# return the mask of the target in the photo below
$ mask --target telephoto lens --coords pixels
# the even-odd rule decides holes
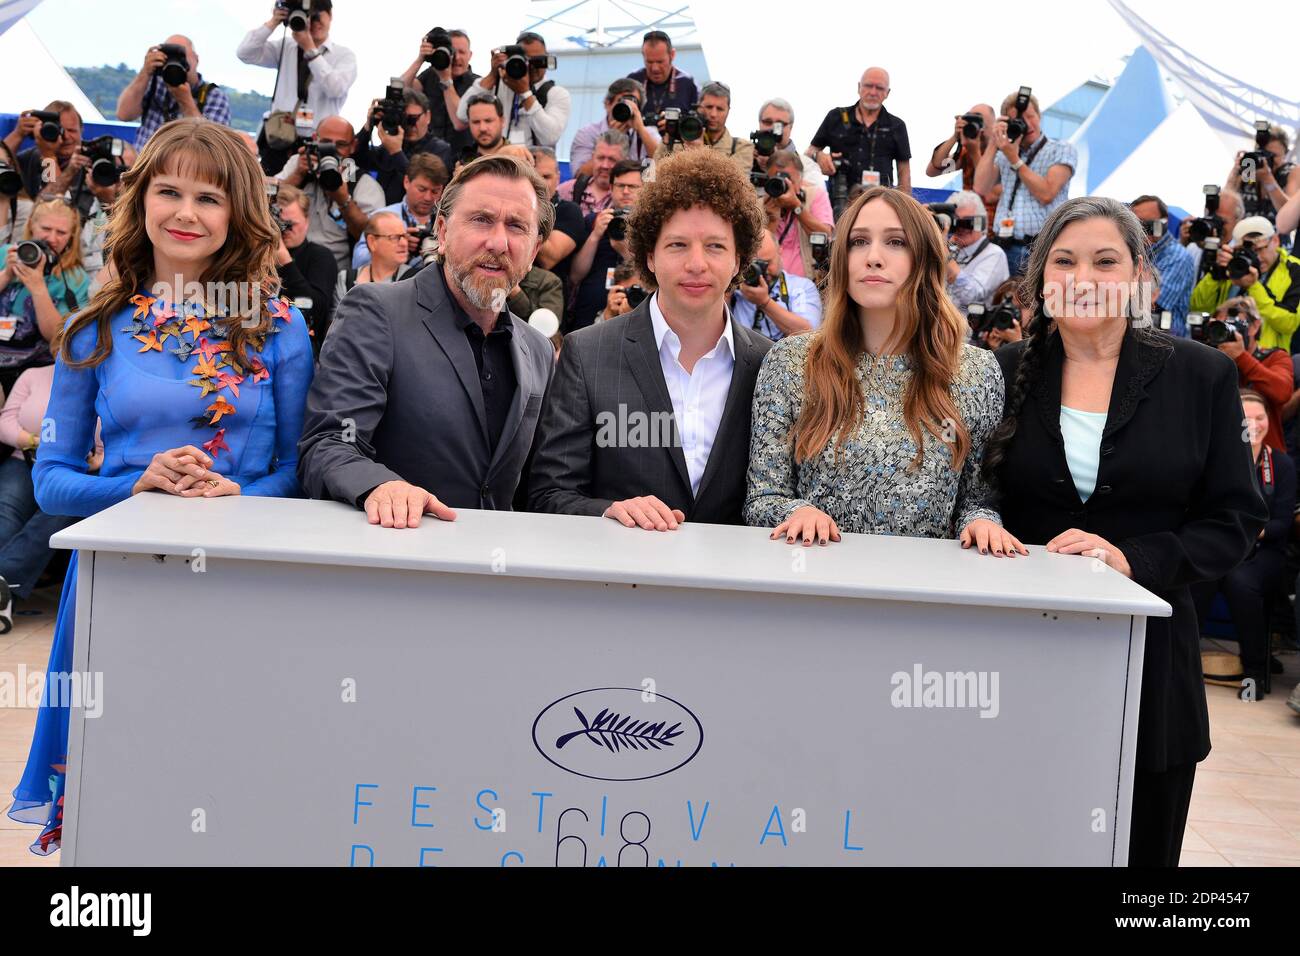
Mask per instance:
[[[425,39],[433,46],[432,52],[425,58],[435,71],[442,71],[450,68],[453,56],[453,50],[449,33],[443,27],[435,27],[427,34]]]
[[[626,123],[632,119],[632,110],[629,105],[629,101],[625,97],[614,104],[611,111],[612,117],[615,121]]]
[[[55,263],[55,257],[51,248],[44,240],[33,239],[20,242],[16,247],[16,256],[23,265],[29,268],[36,268],[44,262],[44,273],[48,275],[53,270]]]
[[[22,189],[22,182],[21,175],[9,165],[0,160],[0,195],[9,196],[16,196]]]
[[[612,241],[625,241],[627,234],[627,226],[626,219],[629,211],[623,209],[619,209],[614,211],[613,215],[607,227],[607,234]]]
[[[754,259],[741,276],[744,284],[754,287],[758,287],[766,281],[766,275],[769,264],[769,260],[759,259]]]
[[[190,68],[185,47],[175,44],[164,44],[159,45],[158,49],[166,56],[166,61],[162,66],[155,70],[155,75],[160,75],[166,85],[174,87],[181,86],[186,83]]]

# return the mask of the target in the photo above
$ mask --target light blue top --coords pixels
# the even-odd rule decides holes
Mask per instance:
[[[1095,489],[1099,463],[1101,437],[1107,418],[1107,413],[1084,412],[1061,405],[1060,426],[1063,438],[1067,463],[1081,500],[1086,502]]]
[[[112,320],[112,351],[100,365],[74,369],[57,360],[46,420],[52,425],[49,441],[41,441],[33,474],[37,502],[49,514],[86,517],[125,499],[156,453],[188,444],[199,445],[213,438],[214,429],[195,426],[193,419],[227,389],[205,397],[190,383],[199,354],[182,363],[170,351],[139,353],[139,343],[122,329],[131,323],[133,309],[129,306]],[[229,397],[238,410],[221,422],[228,450],[214,454],[213,470],[239,483],[244,495],[291,497],[301,494],[296,476],[297,446],[314,365],[304,318],[292,307],[289,320],[268,336],[264,352],[249,352],[262,360],[270,377],[256,382],[249,374]],[[76,332],[70,346],[74,358],[85,359],[94,349],[97,331],[93,324]],[[86,455],[93,446],[96,422],[101,420],[104,459],[98,474],[88,473]]]

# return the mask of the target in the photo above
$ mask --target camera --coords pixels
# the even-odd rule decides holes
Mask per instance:
[[[615,209],[606,230],[607,235],[611,241],[622,241],[626,239],[627,233],[627,220],[630,210],[626,209]]]
[[[15,247],[18,260],[25,266],[29,268],[35,268],[44,260],[44,274],[48,275],[52,273],[57,260],[50,246],[43,240],[32,239],[19,242]]]
[[[432,52],[425,57],[425,61],[430,64],[435,71],[443,71],[450,68],[454,56],[451,38],[447,30],[441,27],[435,27],[426,35],[425,40],[433,46]]]
[[[159,44],[157,49],[165,55],[166,61],[162,66],[155,69],[153,76],[161,76],[165,85],[173,87],[182,86],[186,84],[190,67],[185,47],[175,44]]]
[[[1233,309],[1226,321],[1211,317],[1208,313],[1198,313],[1199,322],[1193,327],[1190,314],[1188,320],[1189,330],[1194,338],[1212,347],[1216,347],[1232,340],[1235,335],[1240,335],[1243,344],[1249,341],[1249,322],[1233,314]]]
[[[316,179],[321,188],[327,192],[334,192],[342,186],[347,170],[340,158],[337,147],[332,143],[308,142],[305,146],[304,160],[308,163],[308,170]]]
[[[417,251],[420,258],[428,258],[437,253],[437,241],[434,230],[434,220],[432,217],[429,222],[422,226],[414,235]]]
[[[757,287],[764,284],[767,279],[767,270],[770,264],[769,260],[761,259],[754,259],[741,275],[743,283],[753,287]]]
[[[15,169],[0,159],[0,195],[11,197],[16,195],[22,190],[23,184],[21,176]]]
[[[636,308],[647,298],[649,294],[647,290],[638,284],[623,286],[624,293],[630,308]]]
[[[1219,189],[1217,185],[1210,184],[1203,187],[1203,191],[1206,195],[1205,208],[1205,216],[1192,220],[1189,229],[1189,238],[1193,244],[1202,245],[1209,237],[1216,237],[1220,235],[1224,225],[1224,220],[1217,215],[1219,204]]]
[[[512,44],[494,50],[493,54],[504,53],[507,58],[503,68],[506,75],[510,78],[516,80],[522,79],[528,76],[530,69],[543,69],[552,70],[556,68],[557,61],[554,55],[547,54],[530,57],[525,51],[522,45]]]
[[[1019,310],[1012,301],[1004,301],[988,310],[982,303],[972,303],[967,310],[967,320],[972,332],[972,341],[980,344],[984,344],[980,336],[993,330],[1005,331],[1013,328],[1020,318]]]
[[[393,77],[386,89],[385,96],[379,102],[374,111],[372,119],[380,124],[386,134],[395,135],[403,130],[405,119],[404,87],[400,77]]]
[[[956,216],[956,205],[949,203],[927,203],[926,207],[931,213],[941,231],[951,228]]]
[[[845,170],[846,162],[844,158],[831,156],[833,171],[828,178],[829,184],[828,190],[834,214],[838,217],[847,203],[848,185],[847,174]]]
[[[771,156],[779,146],[780,140],[784,132],[784,123],[780,121],[774,121],[772,130],[760,130],[750,133],[750,140],[754,145],[756,154],[763,157]]]
[[[963,123],[962,132],[962,136],[967,139],[976,139],[980,134],[984,127],[984,118],[979,114],[968,113],[961,116]]]
[[[831,248],[831,238],[828,233],[809,233],[808,240],[816,268],[823,271],[829,263]]]
[[[684,113],[679,108],[665,107],[660,114],[665,123],[665,134],[667,141],[671,143],[679,139],[686,142],[692,142],[701,138],[704,133],[705,125],[701,117],[693,109]]]
[[[751,171],[750,178],[751,182],[756,188],[765,192],[767,196],[773,199],[780,198],[788,192],[792,180],[788,173],[782,172],[770,177],[759,171]],[[799,190],[797,196],[801,203],[806,201],[806,195],[803,190]]]
[[[633,112],[630,104],[634,104],[638,101],[633,97],[621,97],[613,106],[611,110],[612,117],[615,121],[624,123],[629,122],[632,118]]]
[[[1226,267],[1227,276],[1234,281],[1243,279],[1253,267],[1258,273],[1263,273],[1258,255],[1253,248],[1243,245],[1234,252]]]
[[[1150,237],[1154,239],[1159,239],[1165,235],[1167,223],[1166,219],[1158,219],[1154,220],[1146,220],[1142,221],[1143,231]]]
[[[42,122],[37,135],[47,142],[57,142],[63,134],[59,112],[40,110],[29,111],[24,115],[36,118]]]
[[[80,153],[91,160],[90,177],[97,186],[106,187],[116,185],[120,180],[123,167],[121,160],[124,147],[123,141],[107,134],[82,143]]]
[[[309,28],[310,20],[310,0],[277,0],[276,9],[283,9],[289,11],[285,22],[290,32],[303,32]]]
[[[1024,113],[1030,104],[1031,87],[1021,86],[1014,104],[1016,116],[1007,120],[1007,138],[1011,141],[1015,141],[1027,133],[1028,127],[1023,119]]]
[[[282,208],[277,201],[279,189],[278,182],[269,181],[264,184],[272,217],[281,235],[293,227],[283,219]]]

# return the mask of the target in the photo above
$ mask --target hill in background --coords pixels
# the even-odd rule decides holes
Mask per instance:
[[[67,71],[78,84],[84,93],[107,119],[115,118],[117,101],[122,91],[137,74],[138,70],[121,63],[116,66],[84,67],[67,67]],[[230,101],[232,128],[254,134],[260,125],[263,114],[270,108],[270,97],[253,92],[244,92],[222,87]]]

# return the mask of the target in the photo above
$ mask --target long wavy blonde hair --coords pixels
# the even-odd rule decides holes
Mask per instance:
[[[275,323],[267,302],[280,288],[274,260],[280,236],[271,217],[262,170],[240,134],[224,126],[198,118],[177,120],[163,126],[150,138],[135,163],[122,177],[122,190],[109,211],[105,245],[113,274],[88,305],[67,324],[59,343],[60,358],[70,367],[96,366],[111,354],[114,320],[138,292],[160,277],[154,276],[154,251],[145,226],[145,202],[151,180],[157,175],[176,175],[205,182],[225,191],[230,212],[226,241],[198,281],[224,285],[235,282],[259,291],[257,314],[226,316],[222,327],[242,365],[248,365],[248,344],[266,333]],[[71,340],[80,329],[90,325],[97,326],[96,348],[85,360],[76,361],[71,354]],[[254,297],[239,296],[241,303]]]
[[[952,444],[953,468],[959,471],[970,448],[969,432],[950,393],[960,365],[966,322],[945,292],[944,275],[947,252],[933,217],[920,203],[895,188],[873,187],[864,192],[840,216],[832,248],[823,321],[809,348],[805,370],[805,399],[796,427],[795,459],[804,462],[821,453],[833,438],[839,441],[837,452],[862,421],[864,398],[856,373],[857,362],[866,348],[862,324],[849,294],[848,265],[850,234],[861,209],[869,202],[885,201],[898,215],[913,262],[912,271],[897,295],[894,340],[913,363],[913,373],[904,395],[904,421],[918,449],[909,467],[920,466],[925,432]]]

